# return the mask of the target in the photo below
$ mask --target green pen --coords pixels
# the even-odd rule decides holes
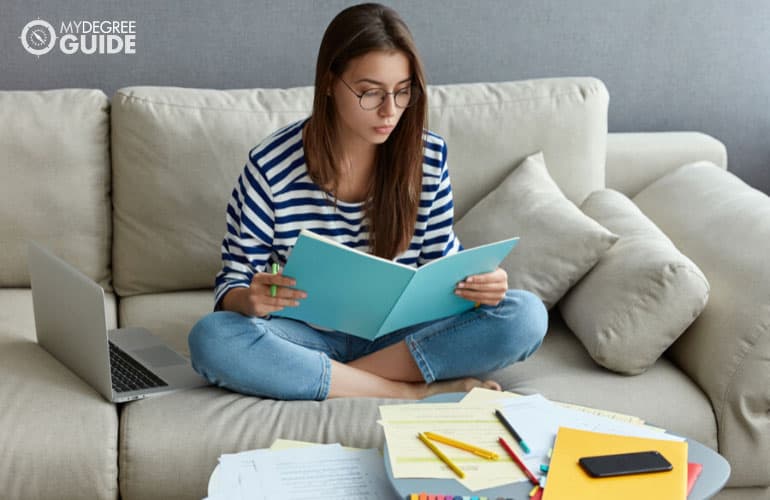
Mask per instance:
[[[271,284],[270,291],[271,297],[275,297],[277,293],[277,285],[273,284],[272,286]],[[272,274],[275,275],[277,274],[279,270],[279,266],[277,263],[273,263],[272,266]]]

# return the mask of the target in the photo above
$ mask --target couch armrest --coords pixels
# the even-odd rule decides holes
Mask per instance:
[[[718,426],[719,451],[732,465],[731,486],[770,486],[770,268],[767,257],[770,253],[770,197],[750,187],[732,174],[706,161],[685,165],[651,184],[634,198],[639,207],[669,236],[679,249],[701,268],[711,285],[709,301],[704,311],[668,352],[669,357],[699,385],[711,400]]]
[[[687,163],[702,160],[707,160],[723,168],[727,167],[727,154],[724,144],[712,136],[698,132],[647,132],[645,133],[609,133],[607,141],[606,177],[606,186],[632,197],[652,182],[669,172]]]

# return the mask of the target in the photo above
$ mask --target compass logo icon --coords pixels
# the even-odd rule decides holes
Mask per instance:
[[[56,33],[52,25],[46,21],[39,18],[26,24],[21,33],[20,39],[25,50],[31,54],[38,56],[43,55],[51,51],[55,44],[56,40]]]

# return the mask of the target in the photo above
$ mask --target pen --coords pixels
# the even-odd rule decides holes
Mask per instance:
[[[273,284],[272,286],[271,284],[270,291],[271,297],[275,297],[277,292],[277,285]],[[275,275],[277,274],[279,269],[279,265],[277,263],[273,263],[272,266],[272,274]]]
[[[473,445],[449,438],[448,437],[430,432],[423,432],[424,436],[434,441],[440,442],[475,454],[489,460],[496,460],[500,457],[497,453],[477,447]]]
[[[427,438],[423,433],[419,433],[418,438],[440,459],[453,471],[461,478],[465,478],[465,473],[458,467]]]
[[[495,414],[498,419],[506,428],[508,430],[525,453],[526,454],[530,454],[530,449],[521,437],[513,427],[512,425],[498,409],[496,409]]]
[[[498,441],[520,469],[526,476],[531,483],[535,485],[539,485],[538,479],[532,474],[521,460],[514,452],[503,438],[499,436]]]

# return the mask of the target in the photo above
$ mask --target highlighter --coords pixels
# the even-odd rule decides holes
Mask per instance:
[[[275,297],[277,293],[277,285],[273,284],[270,288],[270,293],[271,297]],[[279,265],[277,263],[273,263],[272,266],[272,274],[275,275],[277,274],[279,269]]]

